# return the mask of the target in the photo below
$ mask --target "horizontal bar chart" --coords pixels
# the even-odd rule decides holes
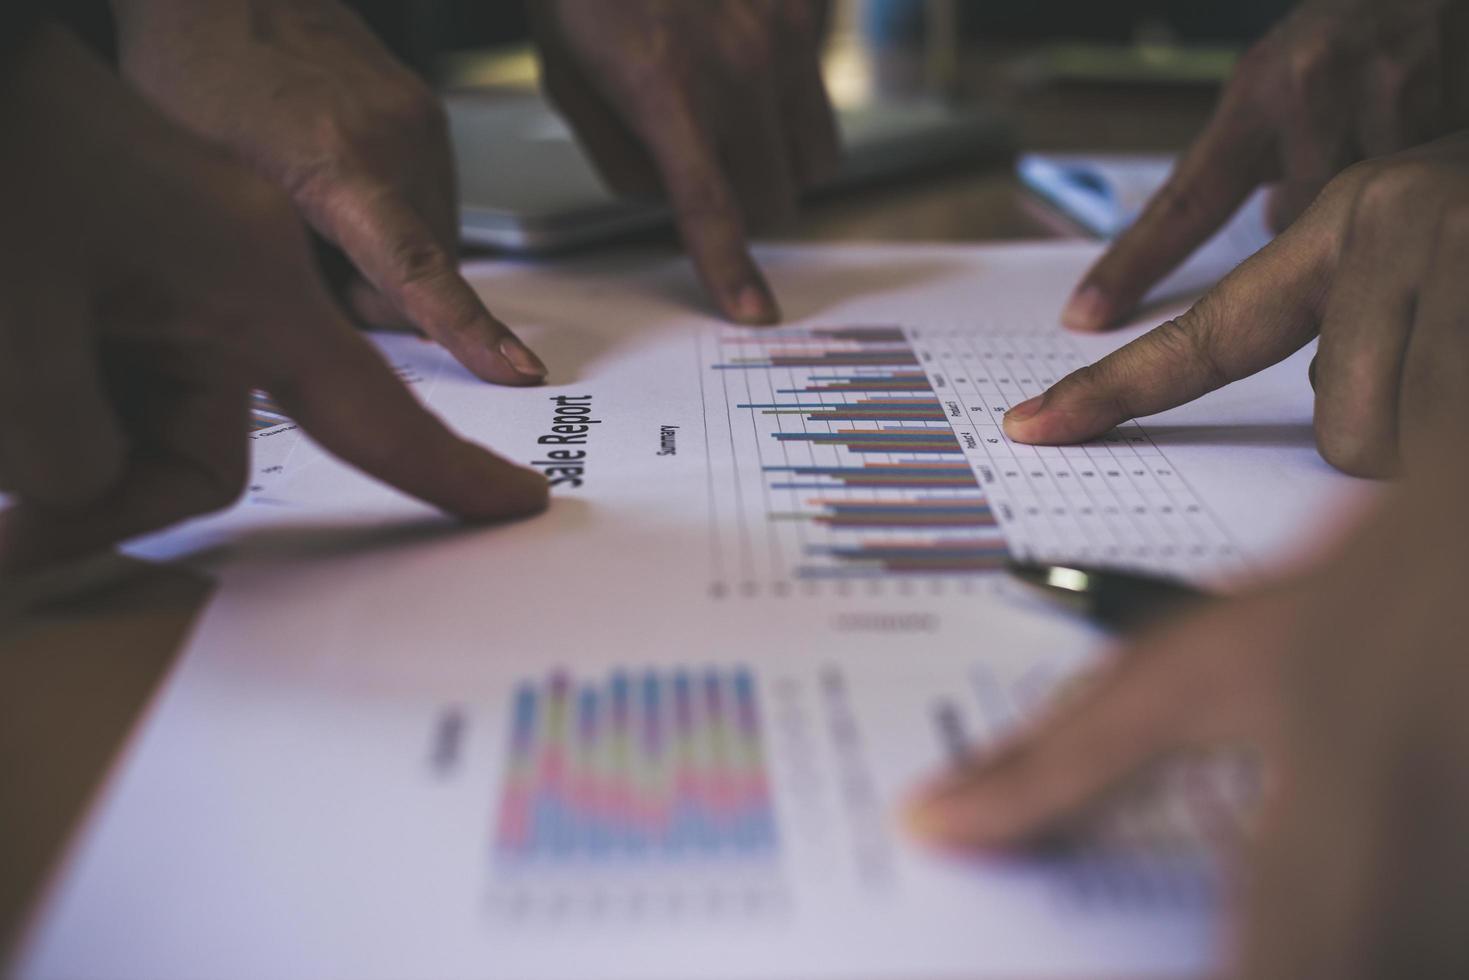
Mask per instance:
[[[802,573],[811,577],[850,577],[887,574],[962,575],[989,573],[1003,570],[1008,559],[1008,552],[1001,538],[981,538],[972,540],[871,541],[849,546],[834,546],[813,549],[813,555],[835,558],[837,567],[807,567]]]
[[[903,500],[842,500],[816,499],[808,502],[814,511],[788,515],[798,519],[805,519],[834,528],[995,528],[997,523],[988,502],[983,498],[953,498]]]
[[[718,381],[730,414],[748,419],[730,432],[748,431],[764,482],[763,517],[771,530],[760,546],[745,542],[731,552],[742,556],[758,546],[778,550],[788,576],[801,580],[989,574],[1002,565],[1007,553],[1002,529],[952,421],[963,410],[950,398],[941,399],[906,330],[900,326],[860,325],[722,336],[714,369],[743,372]],[[730,502],[742,508],[744,498],[735,492]]]

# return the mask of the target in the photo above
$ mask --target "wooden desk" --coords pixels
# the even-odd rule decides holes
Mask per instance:
[[[144,706],[166,672],[210,590],[210,583],[188,570],[137,565],[119,581],[72,595],[0,622],[0,963],[71,833]],[[1076,234],[1069,222],[1021,190],[1006,161],[972,173],[944,176],[913,186],[881,188],[814,207],[778,239],[796,241],[967,241],[1053,238]],[[1178,151],[1204,120],[1215,95],[1206,89],[1165,90],[1113,88],[1042,90],[1006,93],[1005,99],[1016,115],[1020,146],[1028,150]]]

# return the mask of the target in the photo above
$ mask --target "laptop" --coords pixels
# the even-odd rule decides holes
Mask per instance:
[[[487,95],[471,92],[449,94],[447,104],[460,184],[462,239],[467,243],[516,254],[540,255],[603,243],[672,224],[669,210],[660,203],[620,199],[607,190],[568,126],[542,97],[533,93]],[[836,179],[814,192],[824,196],[871,184],[998,157],[1010,147],[1008,128],[996,114],[974,107],[959,108],[934,100],[871,99],[837,110],[844,162]]]

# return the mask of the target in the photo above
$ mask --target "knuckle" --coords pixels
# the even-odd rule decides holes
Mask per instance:
[[[1385,166],[1381,161],[1368,159],[1354,163],[1345,168],[1327,184],[1324,194],[1348,194],[1354,197],[1378,175]]]
[[[1198,188],[1190,183],[1184,183],[1171,179],[1158,193],[1150,207],[1161,219],[1171,224],[1192,226],[1206,217],[1206,204]]]
[[[436,243],[430,240],[415,237],[410,239],[401,239],[389,244],[387,258],[394,279],[402,288],[413,288],[434,285],[453,273],[453,264],[444,250]]]
[[[1389,163],[1361,164],[1365,171],[1353,176],[1358,188],[1358,215],[1371,222],[1398,222],[1403,216],[1404,210],[1422,199],[1425,188],[1433,180],[1432,167],[1424,162],[1411,159],[1401,159]]]
[[[1152,370],[1154,376],[1185,365],[1199,376],[1201,381],[1211,389],[1221,387],[1229,381],[1229,374],[1216,355],[1215,332],[1210,319],[1196,314],[1167,321],[1152,332],[1151,352],[1144,367]]]

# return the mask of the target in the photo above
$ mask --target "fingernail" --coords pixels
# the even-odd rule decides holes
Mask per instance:
[[[932,843],[940,843],[948,839],[946,831],[948,825],[943,816],[941,808],[935,806],[932,801],[925,796],[911,799],[905,803],[901,815],[901,821],[910,834],[917,838]]]
[[[1084,332],[1093,332],[1101,330],[1109,325],[1110,313],[1110,304],[1101,290],[1095,286],[1084,286],[1073,295],[1062,312],[1061,319],[1064,326],[1072,330]]]
[[[752,282],[744,286],[735,294],[731,309],[732,315],[738,322],[748,324],[770,324],[779,320],[780,314],[776,303],[768,288],[760,284]]]
[[[1045,393],[1026,400],[1010,408],[1004,415],[1004,422],[1024,422],[1038,413],[1043,406],[1045,399]]]
[[[543,378],[548,374],[548,368],[536,355],[516,337],[506,337],[499,343],[499,351],[502,355],[519,374],[530,377]]]
[[[964,788],[956,779],[940,779],[910,798],[903,807],[900,819],[908,831],[916,837],[929,843],[942,846],[955,846],[973,840],[975,828],[970,825],[973,818],[970,808],[952,805],[947,799]]]

